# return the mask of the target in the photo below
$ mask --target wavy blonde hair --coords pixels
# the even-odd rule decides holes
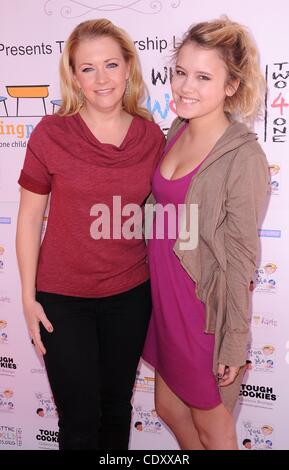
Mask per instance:
[[[152,120],[151,114],[139,104],[144,95],[145,89],[144,83],[142,78],[140,66],[135,47],[133,42],[124,30],[116,26],[110,21],[106,19],[99,19],[97,20],[89,20],[81,23],[73,30],[68,39],[64,48],[60,63],[60,79],[62,103],[58,113],[61,116],[73,115],[79,111],[83,104],[83,100],[80,94],[74,78],[74,55],[78,46],[82,41],[105,36],[114,39],[120,46],[124,59],[130,66],[130,70],[128,82],[128,89],[123,98],[123,107],[130,115],[138,115],[148,120]]]
[[[208,49],[217,49],[226,65],[228,73],[228,84],[232,81],[239,80],[239,85],[233,96],[227,96],[225,100],[224,109],[225,113],[232,117],[251,122],[262,115],[266,83],[260,68],[258,51],[254,41],[251,35],[246,27],[230,20],[225,16],[220,17],[222,18],[206,22],[202,22],[192,26],[185,34],[182,40],[175,49],[174,54],[175,61],[180,50],[184,45],[192,42],[199,46]]]

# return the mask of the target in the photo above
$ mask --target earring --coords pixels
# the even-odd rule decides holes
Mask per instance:
[[[130,82],[129,78],[127,79],[126,80],[126,85],[125,89],[124,96],[127,97],[130,95]]]
[[[83,106],[84,102],[84,96],[83,92],[81,88],[79,88],[78,93],[78,100],[80,105]]]

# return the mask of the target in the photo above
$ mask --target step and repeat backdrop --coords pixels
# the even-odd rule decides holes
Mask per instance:
[[[255,38],[260,50],[262,68],[268,84],[264,119],[256,123],[255,129],[268,158],[271,177],[271,197],[267,213],[259,233],[262,250],[256,274],[256,285],[253,295],[251,318],[252,333],[248,349],[247,369],[241,389],[236,415],[238,436],[240,449],[248,450],[269,449],[289,449],[288,425],[289,419],[288,390],[289,355],[288,279],[289,253],[289,153],[288,129],[289,111],[289,58],[288,1],[279,0],[278,5],[261,0],[234,2],[227,0],[197,2],[193,0],[84,0],[80,2],[71,0],[2,0],[0,4],[0,251],[0,449],[57,449],[57,414],[42,361],[35,353],[29,339],[21,305],[20,286],[15,253],[15,232],[19,198],[18,176],[22,166],[29,136],[42,116],[56,112],[59,106],[58,62],[66,39],[74,26],[87,19],[106,17],[127,30],[134,41],[139,54],[148,91],[144,104],[153,114],[155,120],[166,133],[176,114],[170,90],[171,60],[173,46],[192,23],[218,17],[223,14],[248,26]],[[131,449],[178,449],[177,442],[159,418],[154,408],[154,371],[141,362],[136,375],[130,445]],[[79,400],[83,400],[80,383]]]

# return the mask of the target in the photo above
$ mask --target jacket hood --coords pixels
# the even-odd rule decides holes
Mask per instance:
[[[204,170],[215,161],[227,153],[236,149],[240,147],[246,143],[250,141],[256,141],[258,138],[257,134],[249,130],[245,124],[233,121],[228,127],[224,133],[219,139],[200,167],[198,173],[200,173]]]

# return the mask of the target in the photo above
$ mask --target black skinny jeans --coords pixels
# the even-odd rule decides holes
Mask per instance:
[[[41,304],[54,329],[53,333],[48,333],[41,324],[41,336],[47,352],[44,357],[47,373],[59,416],[59,450],[74,449],[128,449],[131,415],[131,400],[136,371],[144,342],[151,311],[150,285],[148,281],[126,292],[108,297],[88,299],[41,292],[37,292],[36,298]]]

